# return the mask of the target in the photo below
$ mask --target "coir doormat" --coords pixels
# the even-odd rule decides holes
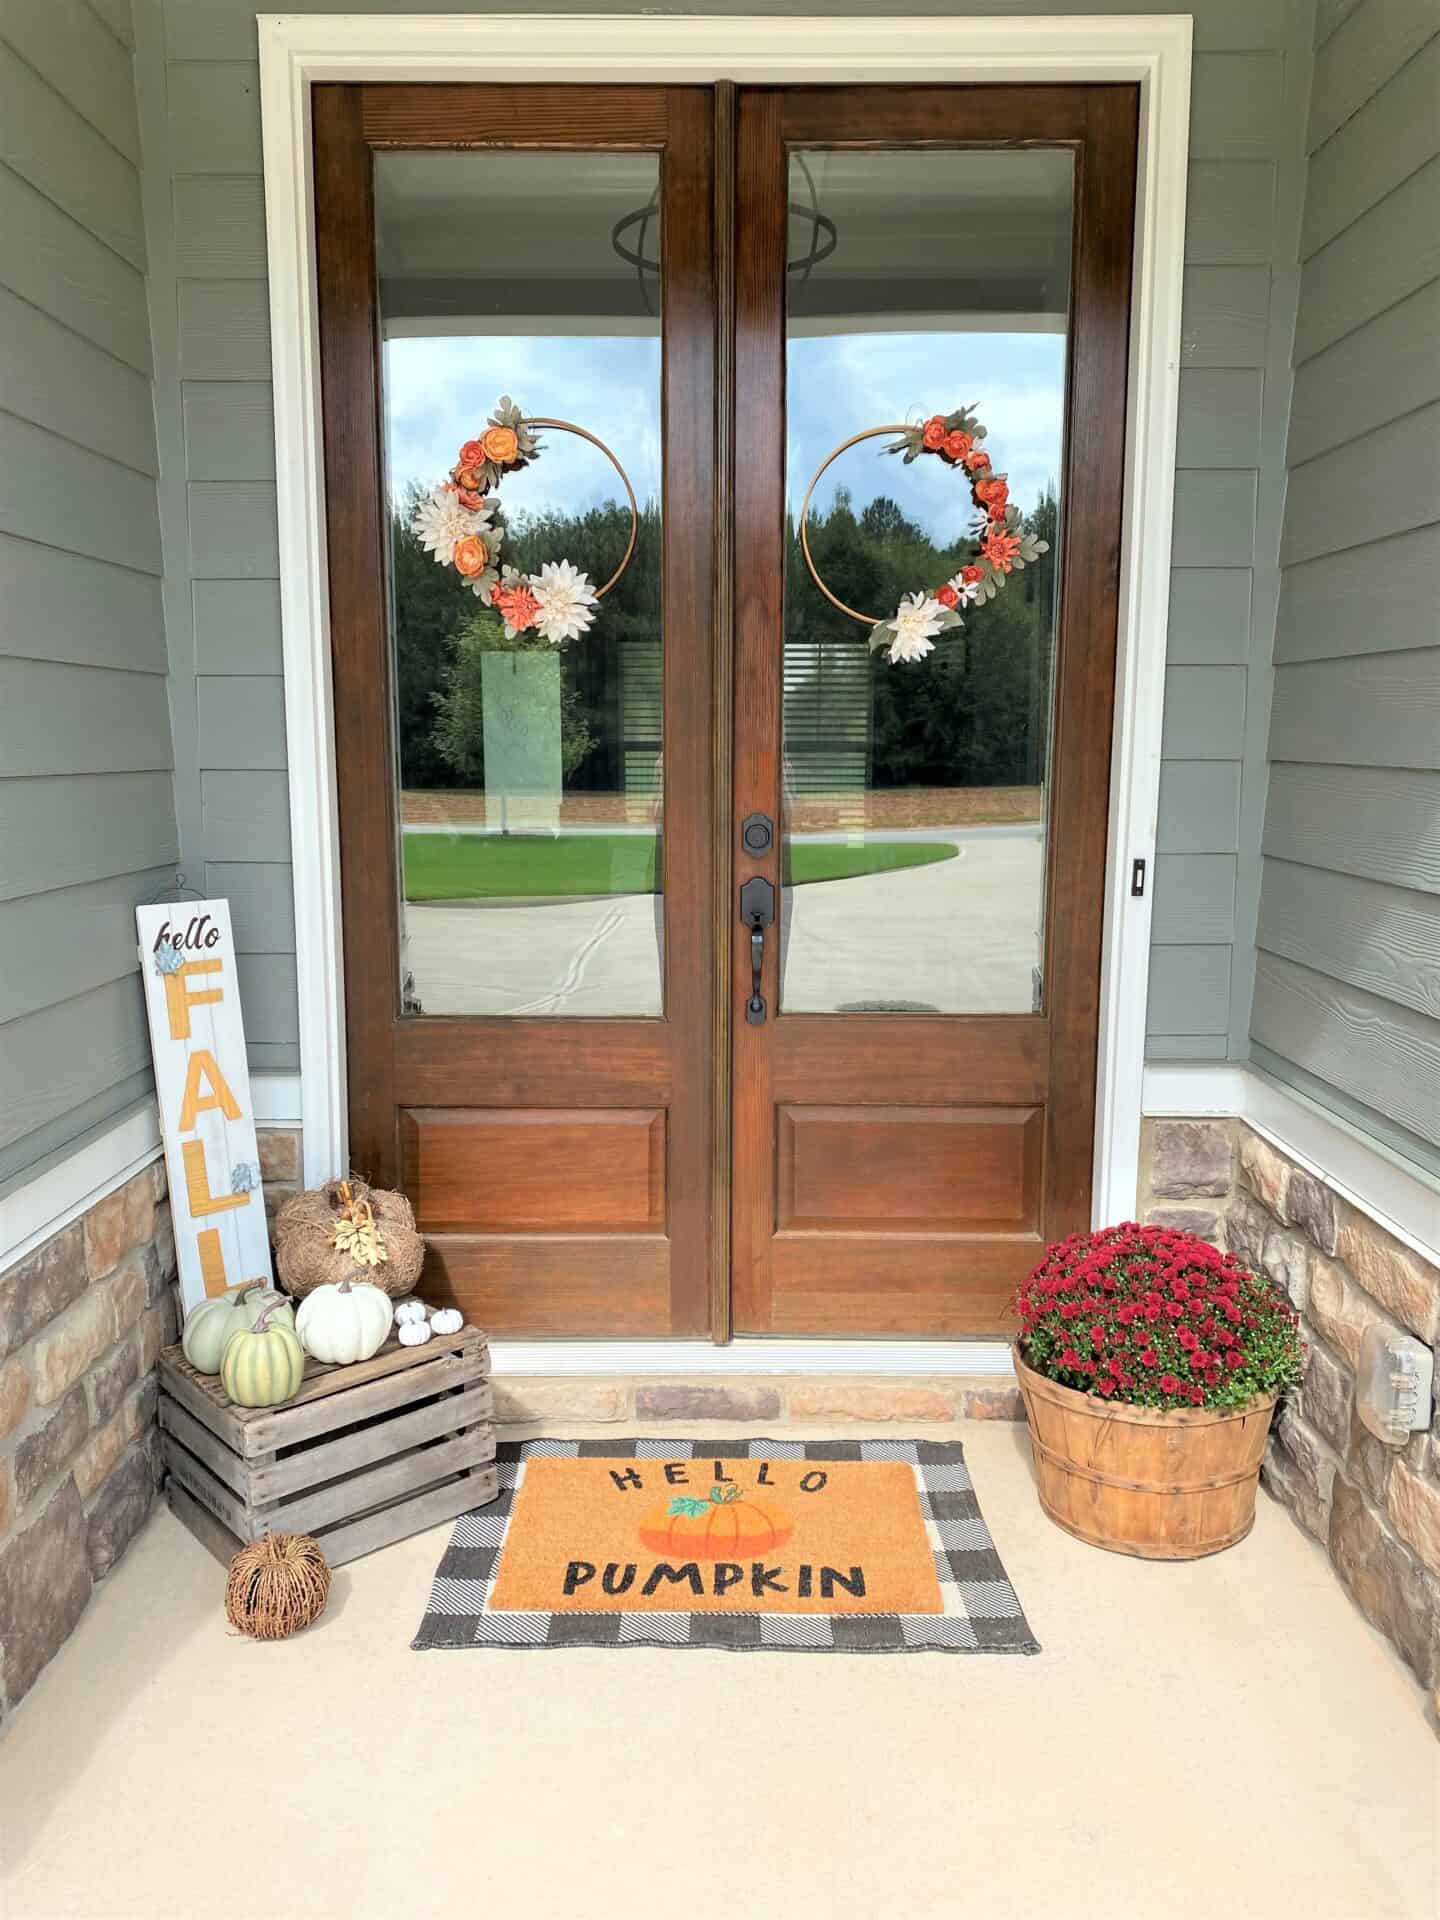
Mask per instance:
[[[499,1498],[460,1519],[439,1567],[414,1647],[690,1646],[741,1650],[1039,1652],[979,1509],[960,1443],[912,1441],[631,1440],[531,1440],[498,1448]]]

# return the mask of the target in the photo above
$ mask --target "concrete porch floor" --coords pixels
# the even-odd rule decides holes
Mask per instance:
[[[1307,1920],[1434,1920],[1440,1840],[1440,1755],[1416,1684],[1349,1603],[1321,1555],[1263,1492],[1255,1532],[1236,1550],[1189,1566],[1146,1564],[1088,1549],[1044,1521],[1033,1494],[1023,1427],[973,1422],[913,1431],[963,1438],[985,1516],[1044,1651],[1040,1656],[828,1656],[589,1650],[410,1654],[408,1647],[449,1529],[437,1529],[339,1571],[324,1618],[296,1641],[262,1647],[226,1633],[220,1567],[160,1509],[0,1737],[0,1913],[10,1920],[240,1917],[353,1920],[514,1912],[532,1920],[648,1914],[911,1920],[997,1912],[1069,1920],[1304,1915]]]

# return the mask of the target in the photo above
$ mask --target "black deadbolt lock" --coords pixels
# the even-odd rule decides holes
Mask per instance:
[[[773,826],[771,820],[762,813],[753,813],[745,818],[742,824],[741,833],[742,844],[747,852],[756,856],[762,855],[770,849],[773,839]]]

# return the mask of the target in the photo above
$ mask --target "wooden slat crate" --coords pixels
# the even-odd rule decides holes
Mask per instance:
[[[319,1540],[331,1565],[338,1565],[490,1501],[495,1495],[493,1403],[484,1335],[470,1327],[416,1347],[401,1346],[393,1333],[376,1357],[344,1368],[309,1362],[297,1396],[279,1408],[251,1409],[231,1404],[216,1377],[197,1372],[176,1344],[161,1354],[159,1414],[171,1510],[225,1563],[240,1545],[272,1530],[309,1533]]]

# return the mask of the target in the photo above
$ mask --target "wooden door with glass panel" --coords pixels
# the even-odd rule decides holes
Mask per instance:
[[[733,947],[733,1321],[737,1332],[959,1335],[1002,1330],[1009,1294],[1050,1238],[1089,1223],[1101,934],[1122,492],[1136,112],[1134,88],[751,90],[739,99],[735,493],[736,619]]]
[[[316,211],[352,1164],[409,1194],[430,1247],[425,1286],[495,1332],[577,1335],[702,1334],[709,1325],[715,920],[710,765],[714,395],[712,101],[703,89],[464,86],[319,86],[314,95]]]

